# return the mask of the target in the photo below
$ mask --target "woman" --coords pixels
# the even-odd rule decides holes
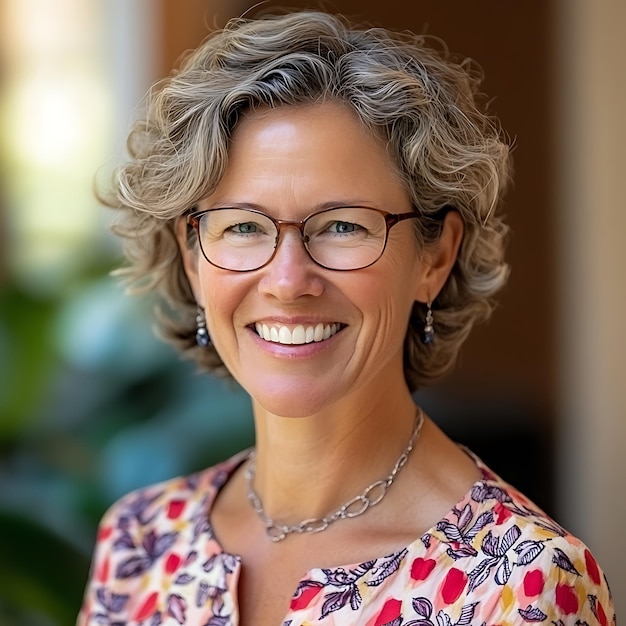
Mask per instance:
[[[147,117],[130,135],[131,162],[120,169],[114,205],[125,209],[117,230],[128,241],[129,277],[145,289],[158,288],[174,313],[162,320],[162,332],[207,369],[234,377],[252,397],[257,446],[216,467],[129,494],[104,516],[79,624],[297,625],[302,624],[520,624],[525,622],[608,624],[615,620],[606,580],[588,550],[467,451],[452,443],[413,402],[412,392],[449,370],[472,325],[490,315],[493,295],[507,279],[502,246],[507,229],[495,210],[508,178],[508,152],[497,127],[475,104],[476,81],[463,67],[426,47],[420,37],[357,28],[326,14],[310,12],[234,23],[205,41],[150,97]]]

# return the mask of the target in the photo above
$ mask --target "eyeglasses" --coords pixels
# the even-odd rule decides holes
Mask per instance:
[[[299,230],[303,244],[311,259],[317,264],[327,269],[343,271],[362,269],[375,263],[384,253],[390,228],[402,220],[421,217],[419,212],[395,214],[369,207],[339,207],[322,210],[311,214],[301,221],[279,220],[255,209],[225,207],[190,213],[186,221],[197,233],[201,249],[207,261],[218,268],[240,272],[257,270],[268,264],[274,258],[280,239],[281,230],[286,227],[294,227]]]

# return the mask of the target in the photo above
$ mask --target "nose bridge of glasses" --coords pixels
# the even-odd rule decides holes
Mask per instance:
[[[309,236],[305,232],[306,220],[284,220],[272,219],[276,227],[276,235],[274,249],[272,256],[272,260],[278,253],[278,249],[281,243],[284,245],[284,235],[281,239],[281,234],[283,230],[287,230],[291,227],[297,229],[299,235],[298,239],[300,240],[304,253],[313,261],[317,264],[317,262],[312,255],[309,246]],[[294,241],[292,242],[297,246],[301,245]],[[294,237],[297,234],[293,233]]]
[[[276,238],[276,246],[278,245],[280,240],[282,231],[289,227],[295,227],[299,232],[300,238],[305,246],[305,248],[308,241],[308,237],[304,231],[306,223],[306,220],[281,220],[275,219],[274,222],[276,226],[277,231]]]

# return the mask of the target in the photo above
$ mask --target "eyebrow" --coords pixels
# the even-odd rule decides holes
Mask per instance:
[[[352,207],[379,208],[369,201],[353,199],[344,199],[340,200],[334,200],[323,202],[308,208],[308,214],[334,208]],[[210,209],[219,208],[232,208],[256,210],[264,213],[271,214],[270,210],[265,206],[249,202],[231,202],[226,201],[214,204]]]

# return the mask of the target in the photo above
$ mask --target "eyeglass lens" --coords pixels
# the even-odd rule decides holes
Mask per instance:
[[[305,220],[303,228],[303,242],[311,258],[317,263],[329,269],[346,270],[363,268],[375,262],[384,250],[387,233],[386,221],[383,215],[375,209],[359,207],[332,208],[313,214]],[[264,214],[252,210],[233,208],[221,208],[208,211],[201,216],[198,229],[202,251],[209,262],[221,268],[237,271],[249,271],[262,267],[271,259],[278,244],[278,229],[273,220]],[[281,228],[296,226],[282,223]]]

